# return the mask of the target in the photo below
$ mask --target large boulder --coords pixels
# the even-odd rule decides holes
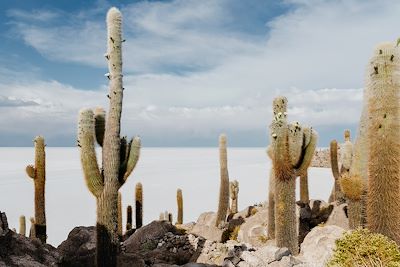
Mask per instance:
[[[335,225],[340,227],[346,230],[349,230],[349,222],[346,212],[347,214],[347,204],[345,203],[342,204],[334,206],[333,210],[326,223],[326,225]]]
[[[223,238],[224,229],[219,228],[215,226],[216,214],[215,212],[205,212],[200,215],[197,221],[197,222],[193,227],[193,228],[189,230],[189,233],[199,236],[205,239],[217,242],[221,242]]]
[[[248,243],[253,246],[260,247],[264,246],[267,239],[268,209],[266,208],[259,208],[258,206],[258,211],[252,216],[245,218],[245,222],[241,225],[238,234],[237,239],[239,242]]]
[[[345,231],[344,229],[333,225],[328,226],[318,226],[312,229],[307,235],[301,245],[301,250],[299,255],[299,259],[307,263],[312,266],[324,266],[331,256],[335,247],[335,241],[341,237]]]
[[[61,258],[55,248],[47,244],[42,244],[40,240],[35,238],[31,239],[16,233],[8,229],[8,224],[6,214],[0,212],[0,266],[12,266],[35,267],[58,266]]]
[[[80,227],[76,227],[69,233],[68,238],[59,245],[57,249],[62,257],[62,265],[66,267],[71,266],[77,267],[94,266],[95,264],[96,242],[96,230],[94,226],[87,227],[81,226]]]

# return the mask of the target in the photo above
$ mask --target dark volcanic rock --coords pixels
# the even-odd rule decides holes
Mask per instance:
[[[96,240],[95,236],[96,230],[94,226],[87,227],[79,226],[81,227],[76,227],[69,233],[68,238],[59,245],[57,249],[62,257],[62,266],[71,266],[78,267],[95,266]]]
[[[31,239],[16,233],[8,229],[7,219],[4,213],[0,213],[0,266],[17,266],[36,267],[55,266],[59,266],[60,256],[53,246],[46,244],[42,244],[39,239]]]

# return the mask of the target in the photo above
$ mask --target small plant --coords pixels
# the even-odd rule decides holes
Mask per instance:
[[[230,234],[230,235],[229,239],[232,240],[238,241],[237,240],[238,235],[240,228],[240,226],[235,226],[233,230]]]
[[[337,266],[344,267],[364,266],[365,267],[377,267],[382,266],[389,267],[400,266],[400,250],[396,243],[385,236],[381,234],[372,233],[368,230],[359,228],[358,229],[347,233],[340,239],[336,240],[336,247],[333,255],[327,265],[329,267]]]

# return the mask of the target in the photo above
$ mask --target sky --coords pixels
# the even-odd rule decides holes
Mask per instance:
[[[272,115],[271,104],[274,97],[284,95],[289,99],[288,119],[312,127],[319,132],[319,146],[327,146],[331,139],[342,140],[343,129],[351,129],[354,137],[361,112],[365,70],[374,47],[380,42],[396,40],[400,36],[399,27],[400,1],[329,0],[195,0],[141,1],[3,0],[0,12],[0,113],[0,146],[31,146],[35,135],[44,135],[48,146],[76,146],[77,116],[81,108],[108,107],[108,80],[103,75],[108,72],[104,53],[106,49],[106,35],[105,18],[108,8],[115,6],[121,10],[123,17],[123,34],[126,41],[123,45],[124,94],[122,120],[122,135],[140,135],[144,146],[175,146],[180,147],[217,146],[219,133],[227,133],[228,145],[249,147],[253,146],[266,147],[269,141],[268,130]]]

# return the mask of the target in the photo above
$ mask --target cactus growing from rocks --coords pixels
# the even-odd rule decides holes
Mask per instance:
[[[35,165],[29,165],[26,167],[26,171],[29,177],[33,179],[35,195],[34,199],[35,211],[35,224],[34,224],[36,236],[34,236],[38,238],[44,243],[46,243],[47,236],[46,231],[46,225],[45,202],[45,183],[46,179],[45,172],[45,142],[43,136],[37,136],[34,141],[35,149]]]
[[[127,216],[126,231],[128,231],[132,229],[132,206],[128,205],[127,208]]]
[[[392,239],[400,246],[400,169],[399,167],[400,155],[400,57],[399,48],[392,43],[383,43],[376,48],[367,70],[369,77],[367,87],[368,87],[370,96],[368,105],[370,121],[368,129],[368,138],[370,143],[370,147],[368,165],[368,199],[367,212],[368,228],[373,232],[385,235]]]
[[[29,236],[31,238],[36,238],[35,227],[35,219],[32,217],[30,217],[30,223],[31,221]]]
[[[296,177],[304,175],[311,162],[316,147],[317,135],[311,128],[306,131],[297,123],[287,125],[287,99],[284,97],[276,97],[273,102],[273,112],[274,118],[270,126],[271,136],[271,147],[273,154],[272,158],[275,178],[275,231],[276,245],[279,247],[287,247],[292,254],[298,254],[298,239],[297,234],[295,188]]]
[[[220,169],[220,185],[219,198],[217,215],[215,225],[217,227],[221,226],[225,222],[229,206],[229,177],[227,165],[227,139],[225,134],[221,134],[219,138],[219,147]]]
[[[120,138],[120,124],[122,108],[123,91],[122,82],[122,55],[121,50],[122,40],[121,33],[122,17],[120,11],[113,7],[107,12],[107,41],[108,47],[106,57],[108,61],[109,72],[107,75],[110,81],[109,92],[108,96],[110,103],[108,115],[105,122],[98,118],[102,112],[96,112],[96,118],[92,110],[88,109],[84,109],[80,111],[78,132],[78,145],[81,149],[81,162],[86,183],[90,192],[95,196],[97,201],[96,248],[96,256],[97,266],[116,266],[116,256],[119,245],[118,230],[118,190],[125,182],[135,167],[138,160],[140,149],[140,138],[135,138],[128,143],[125,138]],[[97,161],[94,140],[96,131],[96,138],[102,147],[102,167],[100,171]]]
[[[19,217],[19,234],[23,235],[24,237],[26,234],[26,222],[25,215],[24,217],[23,215]]]
[[[344,173],[340,178],[339,182],[340,184],[341,190],[346,198],[348,206],[347,212],[349,220],[349,225],[350,229],[356,229],[359,227],[363,227],[365,224],[364,218],[365,218],[361,200],[364,189],[364,182],[360,176],[352,176],[348,173]]]
[[[230,213],[232,214],[236,214],[238,211],[238,199],[239,187],[239,183],[237,180],[233,180],[235,181],[230,182],[230,194],[231,202]]]
[[[183,224],[183,200],[182,191],[181,189],[177,189],[177,205],[178,211],[177,220],[177,224]]]
[[[274,170],[273,165],[270,170],[269,181],[268,203],[268,223],[267,227],[268,237],[270,239],[275,239],[275,183]],[[273,153],[271,146],[267,146],[267,154],[272,161]]]
[[[161,221],[165,220],[164,212],[161,212],[159,216],[159,220]]]
[[[136,184],[135,189],[135,215],[136,229],[139,229],[143,224],[143,187],[141,183],[140,182]]]

